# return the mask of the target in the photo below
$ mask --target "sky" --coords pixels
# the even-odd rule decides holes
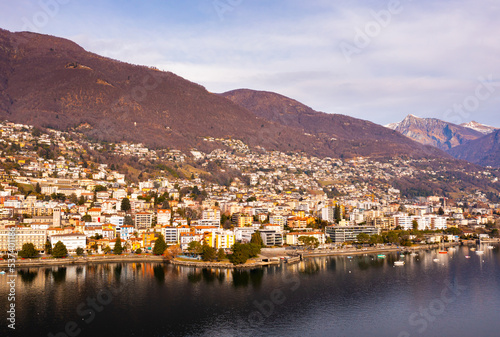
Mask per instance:
[[[208,91],[218,93],[241,88],[276,92],[297,100],[319,111],[349,115],[384,125],[402,120],[407,114],[436,118],[459,124],[473,120],[500,128],[500,63],[497,58],[500,53],[500,1],[494,0],[253,0],[0,0],[0,27],[12,31],[26,30],[68,38],[91,52],[129,63],[151,66],[174,73],[206,87]]]

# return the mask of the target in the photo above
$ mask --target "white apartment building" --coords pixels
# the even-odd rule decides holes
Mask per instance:
[[[78,233],[73,233],[69,234],[60,234],[54,235],[50,237],[50,241],[53,248],[55,246],[57,242],[61,241],[66,247],[69,253],[70,252],[75,252],[78,247],[85,248],[86,246],[86,237],[84,234]]]

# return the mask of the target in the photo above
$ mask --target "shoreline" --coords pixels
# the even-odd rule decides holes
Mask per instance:
[[[58,259],[53,258],[51,259],[16,259],[15,264],[15,268],[34,267],[54,266],[77,265],[108,263],[123,263],[146,262],[167,262],[162,256],[146,255],[134,255],[132,256],[99,256],[81,257],[77,257]],[[9,263],[5,260],[1,260],[0,263],[0,268],[7,268]]]
[[[235,269],[245,269],[260,268],[265,266],[278,265],[285,263],[297,263],[308,258],[335,256],[341,256],[390,253],[399,252],[408,252],[420,250],[438,249],[440,244],[430,244],[426,245],[408,247],[372,248],[349,250],[342,250],[302,251],[286,252],[282,255],[273,257],[263,257],[268,261],[256,261],[237,266],[227,262],[222,263],[218,262],[188,261],[176,259],[170,260],[166,260],[163,256],[147,255],[94,256],[86,257],[75,257],[60,259],[17,259],[15,263],[15,268],[54,266],[81,265],[108,263],[142,263],[146,262],[167,263],[177,266],[200,268]],[[445,248],[461,245],[461,243],[453,243],[444,243]],[[5,259],[0,262],[0,268],[8,268],[8,263]],[[285,260],[281,259],[282,256]]]

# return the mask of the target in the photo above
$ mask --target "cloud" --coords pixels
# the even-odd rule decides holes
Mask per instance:
[[[389,2],[312,0],[307,2],[297,0],[255,1],[236,2],[221,18],[211,1],[193,1],[180,5],[173,1],[155,1],[153,6],[142,5],[137,8],[121,8],[119,2],[108,1],[102,10],[96,11],[97,2],[71,2],[43,31],[72,39],[90,51],[127,62],[160,67],[201,84],[214,93],[243,87],[277,92],[292,97],[320,111],[345,114],[385,124],[403,119],[406,114],[411,113],[424,117],[447,118],[445,111],[474,93],[479,77],[491,75],[500,81],[500,65],[495,58],[500,52],[498,41],[500,5],[496,0],[420,1],[400,0],[399,12],[390,15],[390,22],[374,32],[365,29],[376,26],[378,17],[389,9]],[[481,101],[473,119],[500,127],[497,109],[500,93],[500,86],[488,100]],[[359,50],[348,60],[340,47],[342,43],[354,46]],[[360,32],[369,38],[363,47],[355,43]],[[33,0],[28,13],[23,13],[18,5],[16,16],[33,14]]]

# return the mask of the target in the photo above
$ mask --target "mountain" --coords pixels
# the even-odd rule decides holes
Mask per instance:
[[[398,123],[393,123],[386,126],[388,128],[395,130],[408,137],[422,144],[433,146],[446,151],[454,147],[479,138],[484,135],[481,132],[468,128],[450,123],[434,118],[420,118],[413,115],[408,115],[404,120]]]
[[[500,130],[497,130],[478,139],[466,143],[460,146],[455,147],[449,151],[450,154],[457,158],[466,160],[470,162],[484,166],[500,167]]]
[[[295,131],[263,120],[248,111],[217,95],[210,93],[200,85],[190,82],[172,73],[112,60],[86,51],[71,41],[55,37],[25,32],[15,34],[0,29],[0,118],[32,125],[63,130],[77,130],[96,140],[141,142],[153,147],[167,147],[185,150],[192,148],[210,149],[210,142],[203,141],[204,137],[229,138],[238,138],[250,145],[293,151],[327,152],[328,148],[312,145],[318,142],[304,135],[297,135]]]
[[[279,94],[270,92],[245,89],[239,89],[220,94],[224,97],[267,121],[297,130],[297,134],[307,134],[312,138],[317,137],[330,147],[334,152],[349,156],[370,156],[379,157],[406,154],[412,156],[443,156],[442,152],[429,147],[423,146],[395,132],[374,123],[339,114],[329,114],[317,111],[297,101]]]
[[[488,134],[489,134],[497,130],[499,130],[499,128],[494,127],[482,124],[475,121],[472,121],[468,123],[463,123],[459,125],[467,128],[472,129],[481,133],[485,135]]]
[[[205,137],[240,139],[252,147],[261,147],[283,151],[304,152],[312,155],[350,158],[356,156],[390,157],[404,155],[418,158],[427,157],[447,157],[445,153],[416,143],[395,132],[370,122],[340,115],[333,115],[317,112],[295,101],[276,94],[247,91],[236,91],[222,96],[208,92],[205,88],[169,72],[163,72],[153,68],[128,64],[90,53],[71,41],[51,36],[26,32],[14,33],[0,29],[0,118],[16,122],[60,130],[75,130],[95,140],[140,142],[152,147],[173,148],[183,150],[195,148],[208,151],[217,146],[212,142],[203,141]]]

